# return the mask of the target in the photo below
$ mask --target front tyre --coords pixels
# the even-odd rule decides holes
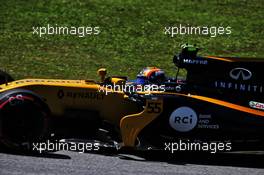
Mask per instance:
[[[14,90],[8,91],[0,95],[0,143],[9,149],[15,150],[19,150],[30,151],[34,142],[39,142],[43,141],[47,138],[48,132],[48,119],[50,112],[48,107],[46,103],[37,95],[31,91],[18,89],[19,90]]]

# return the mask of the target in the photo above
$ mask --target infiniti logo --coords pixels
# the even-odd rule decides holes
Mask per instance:
[[[229,74],[232,79],[239,80],[239,79],[244,80],[248,80],[252,77],[252,73],[248,70],[244,68],[235,68],[231,70]]]

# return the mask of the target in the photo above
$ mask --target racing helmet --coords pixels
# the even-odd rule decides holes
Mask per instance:
[[[137,76],[136,83],[139,84],[150,84],[148,83],[155,84],[159,84],[165,81],[166,77],[165,76],[165,72],[163,70],[156,67],[146,67],[144,68],[143,68]]]

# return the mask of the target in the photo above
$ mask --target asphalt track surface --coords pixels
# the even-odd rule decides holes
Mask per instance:
[[[112,175],[124,174],[128,175],[133,174],[156,175],[164,174],[175,175],[190,175],[203,174],[232,175],[236,174],[255,175],[264,175],[264,154],[260,152],[237,154],[239,153],[217,154],[187,154],[185,153],[169,155],[162,153],[153,153],[143,154],[142,152],[138,153],[121,153],[117,154],[97,153],[82,153],[67,151],[60,151],[51,153],[47,153],[43,155],[29,154],[19,154],[9,153],[1,151],[0,154],[0,175],[11,174],[62,174],[66,175],[73,174],[105,174]]]

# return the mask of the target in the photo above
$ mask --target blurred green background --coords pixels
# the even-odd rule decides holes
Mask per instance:
[[[96,77],[96,70],[101,67],[106,67],[111,75],[126,75],[133,79],[140,69],[146,66],[157,66],[164,69],[170,76],[174,75],[175,68],[172,62],[173,55],[179,52],[181,43],[195,43],[204,49],[199,54],[204,55],[259,57],[264,57],[263,42],[264,30],[264,0],[245,1],[231,0],[219,0],[215,1],[203,0],[166,0],[128,0],[124,1],[118,0],[53,0],[49,1],[27,0],[1,0],[0,5],[0,68],[6,70],[16,79],[33,77],[48,78],[84,79]],[[99,26],[102,33],[81,38],[77,36],[63,35],[46,35],[41,38],[37,35],[33,35],[33,27],[48,25],[46,24],[62,26]],[[213,38],[209,36],[197,35],[177,35],[172,38],[164,33],[164,26],[178,26],[179,24],[193,26],[231,26],[232,35],[219,35]]]

